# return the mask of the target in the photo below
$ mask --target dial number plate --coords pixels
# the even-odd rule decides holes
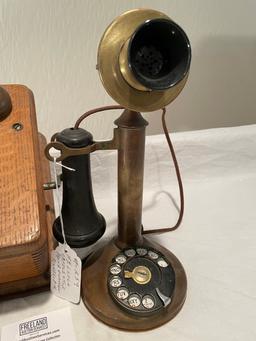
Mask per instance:
[[[123,287],[122,287],[118,289],[116,294],[118,298],[119,299],[123,300],[127,298],[129,296],[129,292],[127,288]]]
[[[115,259],[118,264],[124,264],[126,262],[127,258],[122,254],[118,255]]]
[[[122,283],[122,281],[120,277],[114,276],[116,277],[113,277],[110,281],[110,283],[111,287],[117,288],[115,287],[120,287]]]
[[[143,306],[147,309],[152,309],[154,306],[155,305],[153,296],[147,295],[143,297],[142,302]]]
[[[110,270],[111,274],[116,275],[120,273],[121,271],[121,266],[118,264],[113,264],[110,268]]]
[[[130,306],[134,308],[136,308],[141,304],[141,300],[139,296],[135,294],[133,294],[129,296],[128,301]]]

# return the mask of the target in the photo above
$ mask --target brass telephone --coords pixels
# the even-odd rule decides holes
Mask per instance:
[[[143,177],[145,142],[145,130],[148,123],[140,113],[163,109],[163,118],[165,113],[164,107],[176,98],[185,85],[189,72],[191,57],[190,43],[184,31],[166,15],[158,11],[147,9],[136,9],[124,13],[113,21],[105,31],[99,45],[97,67],[103,84],[108,93],[119,105],[100,108],[88,112],[79,118],[73,127],[54,134],[51,141],[45,148],[45,154],[48,160],[54,161],[49,151],[54,147],[60,154],[56,161],[61,161],[64,166],[74,168],[77,172],[70,172],[64,167],[62,171],[63,193],[62,214],[66,239],[71,247],[85,247],[93,244],[103,235],[106,225],[104,217],[97,211],[93,198],[90,174],[90,153],[99,150],[117,149],[118,159],[118,235],[103,247],[90,254],[84,262],[82,274],[82,298],[87,308],[96,318],[113,327],[126,330],[136,331],[152,329],[166,323],[176,315],[182,307],[186,296],[187,285],[185,272],[179,260],[168,250],[145,237],[141,222],[142,212]],[[107,141],[95,142],[91,134],[79,126],[83,119],[100,110],[124,109],[121,115],[115,122],[113,140]],[[63,242],[60,217],[53,222],[53,233],[58,242]],[[14,99],[13,105],[23,105],[15,102],[17,89],[4,87]],[[38,260],[37,264],[43,264],[36,250],[31,259]],[[5,107],[10,111],[10,100]],[[34,107],[31,97],[29,108]],[[40,196],[41,187],[35,189]],[[38,215],[42,216],[42,203]],[[36,131],[31,134],[35,139]],[[0,271],[2,258],[0,253]]]
[[[178,96],[187,81],[191,58],[191,50],[189,41],[184,31],[166,15],[157,11],[148,9],[137,9],[126,12],[114,20],[104,33],[99,45],[97,66],[103,85],[112,98],[121,105],[99,108],[88,112],[79,118],[73,127],[54,134],[51,142],[47,146],[45,152],[48,159],[54,161],[49,151],[54,147],[60,154],[56,161],[62,161],[63,165],[76,169],[76,173],[63,169],[63,198],[62,211],[66,240],[71,247],[82,247],[90,245],[101,237],[105,229],[105,220],[97,210],[93,200],[90,177],[89,154],[94,151],[112,149],[117,150],[118,158],[118,235],[103,247],[90,255],[84,262],[82,276],[82,298],[87,308],[96,318],[109,325],[116,328],[135,331],[152,329],[165,323],[174,317],[182,307],[186,294],[186,275],[181,263],[170,251],[144,237],[141,221],[142,211],[143,176],[145,141],[145,129],[148,123],[140,113],[163,108]],[[114,137],[111,141],[95,142],[91,134],[79,126],[83,119],[96,112],[111,109],[125,109],[115,122]],[[53,226],[53,232],[58,242],[63,242],[60,220],[58,217]]]

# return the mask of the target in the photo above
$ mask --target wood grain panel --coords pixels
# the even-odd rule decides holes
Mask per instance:
[[[0,124],[0,137],[1,141],[0,146],[0,191],[1,195],[0,200],[1,205],[0,226],[0,248],[11,248],[16,246],[27,245],[39,240],[40,236],[39,200],[42,199],[42,189],[40,192],[38,178],[40,175],[34,174],[38,168],[38,156],[39,154],[38,143],[35,138],[35,134],[33,130],[37,130],[34,115],[33,97],[31,92],[25,86],[5,86],[11,96],[13,105],[13,110],[10,116]],[[11,127],[16,123],[21,123],[24,129],[17,131]]]
[[[36,121],[34,100],[32,92],[24,86],[18,85],[2,86],[8,91],[12,99],[13,109],[9,117],[0,123],[0,296],[10,293],[47,284],[46,277],[49,266],[49,253],[53,246],[51,228],[54,215],[52,193],[43,193],[43,182],[50,180],[49,165],[43,156],[43,149],[46,142],[43,136],[38,134]],[[24,129],[18,131],[12,128],[15,123],[20,123]]]

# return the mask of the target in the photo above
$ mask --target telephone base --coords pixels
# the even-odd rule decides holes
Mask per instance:
[[[84,265],[82,275],[82,296],[84,303],[88,309],[97,319],[114,328],[131,331],[143,331],[156,328],[166,323],[175,317],[181,309],[184,303],[186,297],[187,285],[186,275],[182,265],[179,261],[170,251],[156,243],[143,238],[142,244],[136,246],[148,248],[152,248],[160,252],[171,265],[175,274],[175,286],[172,297],[171,303],[153,315],[145,316],[141,316],[130,314],[119,307],[110,296],[108,288],[108,271],[112,260],[120,250],[115,244],[115,240],[111,240],[107,245],[90,255]]]

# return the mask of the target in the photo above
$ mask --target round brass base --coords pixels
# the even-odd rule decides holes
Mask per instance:
[[[144,238],[140,246],[153,248],[160,251],[171,264],[175,273],[175,287],[171,302],[167,307],[162,309],[159,313],[148,316],[138,317],[126,312],[118,307],[112,299],[108,292],[107,281],[108,269],[112,259],[120,250],[113,240],[102,248],[91,255],[87,260],[83,268],[82,277],[82,298],[87,308],[97,319],[110,326],[119,329],[131,331],[143,331],[152,329],[160,326],[167,322],[176,316],[182,307],[186,297],[187,284],[186,275],[182,265],[179,261],[170,251],[159,245]]]

